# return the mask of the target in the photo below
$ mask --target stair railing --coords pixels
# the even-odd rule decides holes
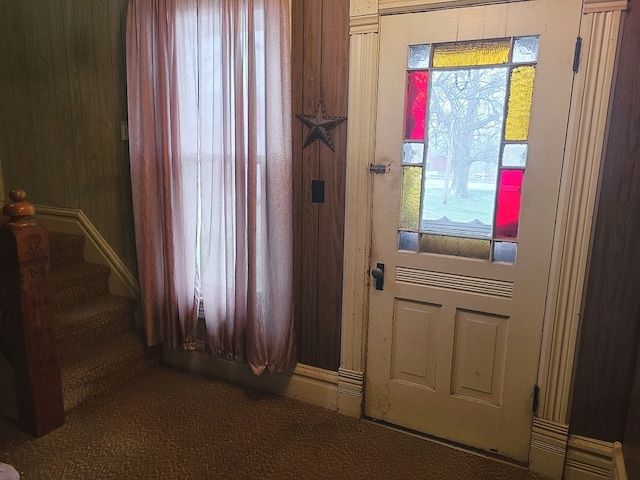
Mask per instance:
[[[48,293],[49,255],[48,232],[34,220],[35,207],[27,201],[25,191],[14,190],[10,192],[11,202],[4,205],[3,214],[9,217],[0,228],[0,348],[13,368],[19,429],[38,438],[64,424],[64,411],[60,370],[57,358],[55,340],[51,327],[51,310]]]

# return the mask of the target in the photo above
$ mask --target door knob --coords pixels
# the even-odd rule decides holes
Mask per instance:
[[[375,286],[377,290],[383,290],[384,280],[384,264],[380,263],[377,263],[377,266],[371,270],[371,274],[375,281]]]
[[[377,280],[383,279],[384,277],[384,270],[381,268],[374,268],[371,272],[372,276]]]

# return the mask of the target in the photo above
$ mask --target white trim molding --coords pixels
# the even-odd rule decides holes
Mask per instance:
[[[595,13],[608,11],[625,10],[628,8],[628,0],[584,0],[584,6],[583,11],[585,14],[590,13]]]
[[[379,30],[379,15],[362,15],[364,16],[352,17],[350,19],[350,35],[373,33],[377,33]]]
[[[350,17],[352,18],[362,16],[368,16],[372,15],[378,17],[378,0],[350,0]]]
[[[505,0],[379,0],[379,10],[381,14],[407,13],[446,8],[454,8],[494,4],[499,3],[505,3]],[[530,0],[506,0],[512,3],[522,1],[532,1]]]
[[[352,33],[350,38],[349,97],[349,114],[347,155],[344,262],[341,342],[341,371],[364,372],[366,337],[366,322],[368,307],[369,267],[371,224],[372,181],[369,166],[374,158],[378,61],[379,33]],[[339,411],[347,415],[358,416],[362,415],[361,400],[356,404],[352,395],[339,394]]]
[[[546,420],[538,418],[534,418],[533,423],[529,462],[530,468],[535,472],[546,475],[551,478],[561,478],[563,473],[566,453],[569,438],[568,425],[559,424]]]
[[[111,273],[109,280],[110,293],[134,299],[139,301],[140,295],[140,288],[138,283],[126,266],[82,210],[36,205],[36,218],[45,228],[63,233],[78,234],[85,236],[86,240],[84,251],[85,259],[90,262],[101,264],[110,267]]]
[[[251,372],[247,365],[237,363],[213,357],[202,351],[191,351],[179,349],[173,349],[165,345],[163,351],[163,359],[166,363],[234,383],[250,386],[329,409],[338,411],[338,390],[339,378],[338,373],[311,366],[300,364],[290,373],[255,375]]]
[[[340,368],[338,372],[338,411],[345,415],[353,417],[358,417],[362,416],[363,408],[364,372],[360,371],[355,371],[343,368]]]
[[[571,110],[570,128],[567,149],[567,162],[564,169],[560,195],[559,227],[555,239],[554,251],[559,253],[552,259],[552,274],[548,294],[548,305],[545,317],[538,380],[541,390],[539,418],[561,424],[568,423],[571,388],[584,286],[591,238],[592,220],[598,189],[600,168],[609,113],[610,93],[613,80],[620,18],[620,11],[584,15],[581,30],[583,45],[581,65],[576,80]]]
[[[563,480],[601,480],[610,478],[613,463],[614,451],[614,443],[602,441],[576,435],[571,435],[569,439],[564,475]]]
[[[553,425],[568,429],[574,364],[579,336],[580,318],[592,231],[593,215],[596,204],[601,165],[608,125],[611,90],[615,73],[616,56],[621,18],[621,11],[611,10],[585,14],[581,25],[582,49],[580,65],[575,81],[567,148],[567,161],[563,172],[558,215],[559,220],[554,249],[557,254],[552,260],[552,274],[549,285],[547,310],[545,314],[538,379],[540,387],[540,409],[533,425],[530,464],[531,470],[558,479],[563,475],[559,462],[561,439],[546,427]],[[569,440],[568,452],[574,452],[565,456],[565,478],[584,479],[601,477],[567,476],[572,475],[587,475],[589,468],[576,464],[576,446],[584,443]],[[546,448],[552,445],[558,449]]]
[[[628,479],[626,471],[626,467],[624,461],[623,450],[621,442],[614,442],[613,450],[613,454],[612,467],[610,477],[611,480],[626,480]]]

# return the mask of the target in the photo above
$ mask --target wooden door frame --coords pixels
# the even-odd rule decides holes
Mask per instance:
[[[544,321],[538,377],[540,404],[533,423],[530,462],[531,469],[559,479],[562,473],[569,436],[567,422],[580,313],[601,159],[603,153],[621,13],[628,0],[585,0],[580,33],[582,39],[581,64],[575,77],[567,143],[562,176],[547,306]],[[363,390],[366,350],[371,233],[372,177],[368,167],[374,158],[380,15],[394,13],[407,13],[436,9],[504,2],[497,0],[350,0],[349,116],[347,153],[344,270],[342,318],[341,362],[338,374],[338,410],[346,415],[361,416],[363,411]]]

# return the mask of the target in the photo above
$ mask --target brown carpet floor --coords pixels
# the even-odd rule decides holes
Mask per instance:
[[[435,479],[539,480],[543,478],[519,467],[454,448],[366,421],[342,416],[335,412],[294,400],[176,370],[165,366],[156,366],[104,395],[71,411],[64,426],[40,439],[33,439],[19,432],[11,422],[0,419],[0,462],[11,464],[20,472],[23,480],[137,479]]]

